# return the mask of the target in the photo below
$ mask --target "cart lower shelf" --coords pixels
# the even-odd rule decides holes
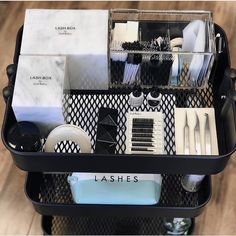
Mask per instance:
[[[77,204],[74,203],[72,197],[69,185],[67,182],[67,178],[68,174],[53,174],[29,173],[27,178],[26,187],[26,193],[32,202],[34,207],[37,212],[43,215],[83,216],[126,216],[165,217],[195,217],[201,213],[204,207],[211,197],[211,182],[210,177],[206,176],[202,183],[199,191],[195,193],[186,192],[181,185],[181,175],[163,175],[162,188],[160,200],[158,204],[154,205],[111,205]]]
[[[42,221],[42,227],[45,234],[54,235],[166,235],[167,232],[163,225],[163,218],[153,217],[154,218],[136,217],[98,217],[100,218],[92,217],[73,217],[51,216],[43,216]],[[187,233],[185,234],[189,234],[193,231],[194,225],[194,220],[192,220],[192,224]]]

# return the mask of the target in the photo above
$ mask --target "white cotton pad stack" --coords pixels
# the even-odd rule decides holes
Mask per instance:
[[[112,60],[115,61],[123,61],[123,62],[127,60],[127,53],[125,52],[123,52],[122,43],[127,42],[131,42],[138,41],[139,23],[134,21],[127,21],[127,23],[115,23],[115,26],[113,30],[112,36],[111,49],[111,53],[110,55]],[[120,50],[120,52],[116,52],[112,50]]]
[[[139,23],[134,21],[128,21],[127,24],[126,28],[125,41],[128,42],[133,42],[138,40],[138,34],[139,30],[138,29],[139,27]]]

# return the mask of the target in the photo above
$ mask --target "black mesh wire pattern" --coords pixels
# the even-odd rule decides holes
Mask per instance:
[[[163,226],[163,219],[155,217],[150,218],[148,217],[87,217],[71,217],[53,216],[52,221],[51,231],[52,235],[99,235],[136,235],[140,234],[143,235],[162,235],[167,233]]]
[[[151,108],[147,106],[146,97],[141,107],[137,108],[130,107],[128,103],[129,95],[126,93],[117,94],[113,93],[85,94],[87,93],[79,94],[76,91],[71,94],[65,94],[65,109],[67,122],[73,124],[78,125],[88,133],[91,139],[93,151],[95,147],[96,133],[96,128],[99,108],[103,106],[118,109],[118,129],[116,153],[122,155],[125,151],[126,112],[131,111],[162,111],[164,114],[165,148],[166,154],[175,155],[174,124],[174,107],[211,107],[213,102],[211,84],[206,89],[186,92],[181,90],[175,91],[164,91],[161,106],[157,108]],[[52,234],[86,234],[90,235],[95,234],[136,234],[157,235],[166,233],[162,223],[164,219],[155,217],[148,218],[140,217],[101,217],[97,218],[85,217],[69,217],[53,216],[52,223]],[[188,193],[184,191],[181,185],[181,175],[163,175],[161,197],[158,206],[163,207],[195,207],[199,206],[199,193]],[[59,204],[74,204],[67,178],[68,174],[44,174],[40,184],[39,201],[46,204],[52,203]],[[57,144],[56,151],[61,152],[79,152],[79,147],[70,141],[65,141]]]
[[[169,155],[175,155],[175,144],[174,111],[174,107],[194,107],[198,108],[203,107],[212,107],[213,100],[212,91],[212,86],[210,85],[204,89],[191,91],[181,90],[162,90],[163,95],[161,101],[161,105],[155,108],[149,107],[146,100],[147,92],[145,94],[145,98],[143,104],[137,108],[131,107],[129,104],[129,93],[117,93],[109,91],[103,91],[99,93],[80,93],[75,91],[70,94],[65,94],[64,101],[65,114],[67,123],[70,123],[79,126],[87,132],[91,139],[93,151],[95,149],[95,145],[97,126],[99,108],[102,107],[113,108],[118,110],[118,132],[116,140],[117,141],[116,150],[116,154],[124,154],[126,147],[125,143],[126,139],[126,114],[130,111],[151,111],[155,112],[160,111],[164,113],[165,153]],[[75,145],[65,141],[59,144],[56,149],[57,152],[79,152],[79,148]]]
[[[161,194],[160,200],[157,206],[164,207],[197,207],[202,202],[199,202],[199,192],[191,193],[184,191],[181,185],[181,175],[163,175]],[[39,200],[41,203],[50,204],[52,203],[57,204],[74,204],[71,193],[69,184],[67,182],[67,178],[68,174],[43,174],[42,177],[39,190]]]

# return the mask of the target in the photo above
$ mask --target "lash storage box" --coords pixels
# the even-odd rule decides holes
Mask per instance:
[[[68,70],[70,81],[71,89],[90,90],[99,89],[108,89],[108,30],[109,10],[56,10],[30,9],[26,10],[22,42],[21,51],[21,55],[62,55],[68,57]]]
[[[28,121],[33,122],[38,125],[43,136],[47,135],[49,131],[60,124],[64,124],[63,107],[63,89],[69,87],[66,63],[66,57],[60,56],[20,56],[19,59],[14,91],[13,95],[12,106],[15,116],[18,122],[23,121]]]
[[[119,88],[139,86],[142,88],[150,88],[155,87],[181,89],[203,88],[207,86],[215,57],[215,53],[214,26],[212,18],[212,13],[208,11],[150,11],[126,9],[111,10],[111,37],[110,52],[111,58],[110,62],[111,68],[111,77],[110,86],[113,88]],[[126,38],[122,35],[128,35],[128,31],[137,37]],[[133,27],[129,28],[131,21]]]

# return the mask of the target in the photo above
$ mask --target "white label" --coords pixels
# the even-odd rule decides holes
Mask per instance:
[[[76,31],[76,27],[74,26],[55,26],[55,29],[58,35],[71,35]]]

